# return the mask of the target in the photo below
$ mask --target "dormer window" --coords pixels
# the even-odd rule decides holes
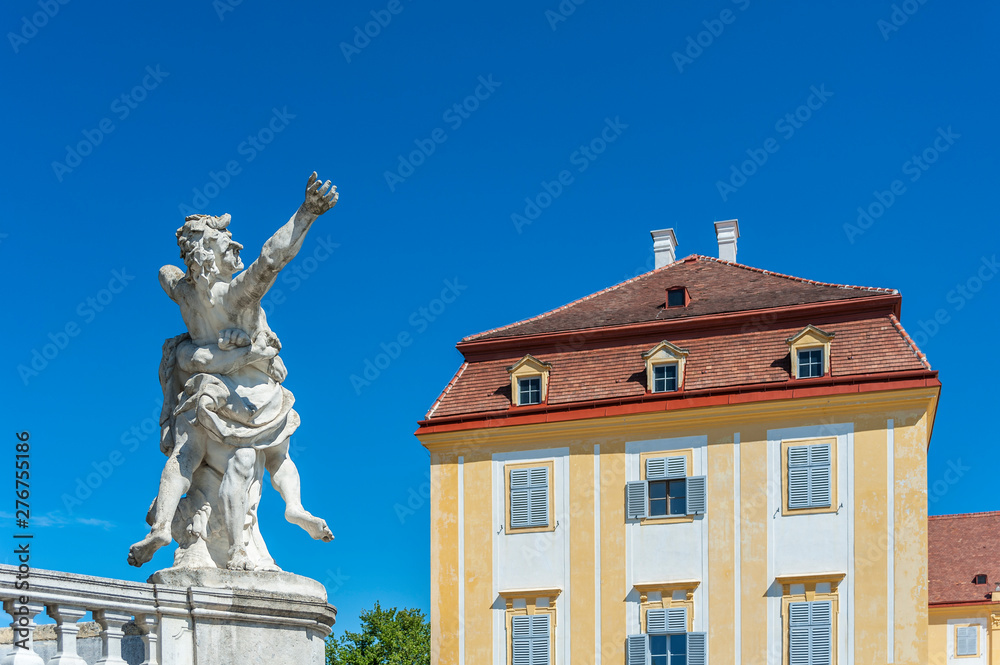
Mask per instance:
[[[666,305],[668,308],[677,307],[685,307],[688,303],[688,297],[686,288],[682,286],[680,287],[672,287],[667,290]]]
[[[511,377],[512,406],[524,406],[545,404],[547,397],[548,380],[551,364],[540,361],[529,354],[507,369]]]
[[[541,376],[522,378],[518,380],[518,405],[524,405],[541,404]]]
[[[822,331],[814,326],[810,325],[788,340],[792,377],[796,379],[819,378],[829,375],[830,371],[830,355],[831,341],[835,335]]]
[[[974,584],[987,584],[987,574],[977,574],[974,578]]]
[[[667,364],[653,365],[653,385],[652,392],[656,393],[677,391],[677,363],[669,363]]]
[[[646,360],[647,390],[651,393],[662,393],[678,391],[683,386],[684,368],[688,352],[667,341],[662,341],[642,356]]]
[[[824,373],[823,352],[823,348],[817,348],[798,351],[798,378],[815,378],[822,377]]]

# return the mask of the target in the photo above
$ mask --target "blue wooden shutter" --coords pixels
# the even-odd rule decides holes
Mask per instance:
[[[536,527],[544,527],[549,525],[549,480],[548,476],[549,470],[547,466],[529,469],[529,526]]]
[[[627,665],[648,665],[649,661],[648,639],[648,635],[644,634],[632,635],[627,637]]]
[[[686,503],[688,515],[701,514],[705,513],[707,509],[707,480],[705,476],[692,476],[687,479],[686,484]]]
[[[702,632],[687,633],[687,665],[707,665],[707,634]]]
[[[811,658],[810,665],[832,665],[832,601],[818,601],[809,603],[811,612],[811,638],[810,642],[811,652]]]
[[[676,456],[672,457],[652,458],[646,458],[646,480],[659,480],[675,478],[684,478],[687,474],[687,458],[684,456]]]
[[[648,609],[646,613],[646,634],[663,634],[667,632],[667,609]]]
[[[530,617],[531,621],[532,634],[531,638],[532,642],[530,665],[551,665],[550,648],[551,641],[550,630],[550,616],[546,614],[540,614]]]
[[[529,491],[529,469],[511,469],[510,474],[510,528],[520,528],[529,526],[529,510],[530,504]]]
[[[687,611],[687,607],[679,607],[677,608],[668,608],[666,611],[666,632],[674,634],[686,633],[688,628]]]
[[[516,616],[511,619],[512,665],[550,665],[551,661],[550,652],[550,617],[546,614],[529,616]]]
[[[626,519],[644,518],[648,516],[648,487],[646,481],[629,481],[626,487]]]
[[[791,446],[787,449],[788,463],[788,509],[808,508],[810,504],[809,475],[809,446]]]
[[[831,444],[808,445],[810,456],[809,507],[831,507],[831,482],[832,478],[831,457]]]
[[[659,480],[667,478],[666,458],[646,458],[646,480]]]
[[[511,618],[511,623],[512,661],[513,665],[532,665],[531,660],[531,617],[525,616],[516,616]]]
[[[812,665],[810,651],[811,634],[810,603],[806,602],[793,602],[788,605],[789,639],[789,665]]]
[[[978,635],[976,626],[958,626],[956,632],[957,647],[956,656],[975,656],[978,652]]]
[[[668,478],[684,478],[687,474],[687,459],[685,456],[667,457],[666,460],[666,472]]]

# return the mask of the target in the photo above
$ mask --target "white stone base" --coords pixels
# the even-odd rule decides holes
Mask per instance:
[[[324,585],[311,579],[285,572],[242,572],[217,569],[167,569],[150,576],[149,580],[158,590],[184,593],[190,612],[189,618],[162,616],[160,652],[162,664],[185,665],[208,663],[215,665],[325,665],[324,641],[336,619],[336,609],[327,603]]]

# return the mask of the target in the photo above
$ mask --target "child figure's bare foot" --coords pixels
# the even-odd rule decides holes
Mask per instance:
[[[285,516],[286,520],[301,527],[315,539],[329,542],[333,540],[334,536],[326,523],[323,519],[316,517],[302,508],[294,509],[288,508],[285,512]]]
[[[128,558],[129,565],[139,567],[152,559],[153,556],[157,550],[171,542],[171,538],[169,534],[164,531],[151,531],[146,538],[130,547]]]

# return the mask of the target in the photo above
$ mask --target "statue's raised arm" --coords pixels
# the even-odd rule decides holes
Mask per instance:
[[[265,242],[259,258],[245,271],[234,279],[229,291],[239,301],[249,300],[260,301],[274,282],[281,269],[296,256],[301,247],[307,232],[318,217],[335,206],[338,200],[337,188],[329,180],[322,183],[314,171],[307,181],[304,201],[289,221]]]

